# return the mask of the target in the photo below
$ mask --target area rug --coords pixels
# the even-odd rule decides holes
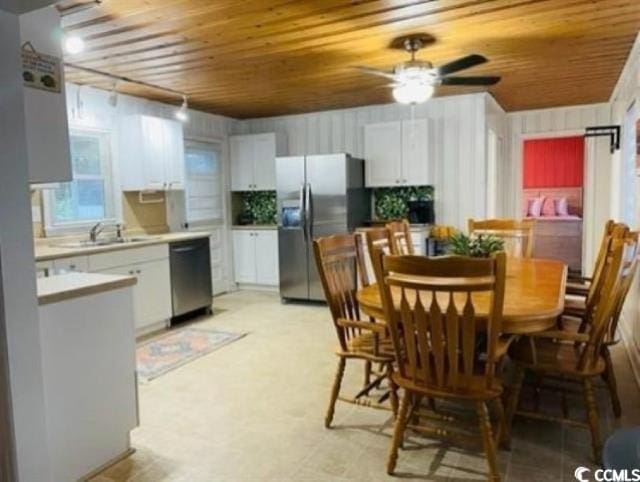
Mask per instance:
[[[168,372],[237,340],[244,337],[247,333],[236,333],[189,327],[173,331],[161,336],[139,344],[136,351],[138,381],[143,383],[148,382]]]

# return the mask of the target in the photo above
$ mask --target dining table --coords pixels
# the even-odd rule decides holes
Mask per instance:
[[[506,266],[505,293],[501,331],[505,334],[525,334],[543,331],[555,326],[557,318],[563,311],[568,266],[560,261],[544,259],[508,257]],[[367,315],[378,320],[385,320],[385,315],[378,285],[375,283],[359,289],[356,294],[361,311]],[[474,293],[474,305],[477,318],[486,318],[489,313],[491,294],[487,293]],[[391,291],[395,309],[399,309],[400,299],[400,289],[392,286]],[[429,300],[421,300],[428,306]],[[421,292],[421,297],[430,295]]]

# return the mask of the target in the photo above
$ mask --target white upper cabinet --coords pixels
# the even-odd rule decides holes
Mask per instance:
[[[369,124],[364,126],[364,142],[366,183],[366,187],[376,187],[414,185],[429,185],[428,166],[428,124],[426,118],[410,121],[400,121]]]
[[[402,121],[402,184],[409,185],[425,185],[429,184],[429,179],[428,146],[427,142],[428,136],[428,123],[427,119],[418,119],[411,121]]]
[[[166,190],[175,190],[184,189],[184,151],[183,130],[180,122],[149,116],[136,115],[123,118],[119,126],[119,151],[122,185],[123,191]]]
[[[254,154],[253,141],[247,138],[252,136],[233,136],[229,138],[230,146],[231,172],[231,185],[233,191],[244,191],[251,190],[254,182]]]
[[[274,133],[265,134],[245,135],[232,136],[229,138],[230,148],[231,176],[231,185],[232,191],[262,190],[276,190],[275,158],[285,154],[283,137]]]
[[[185,177],[184,140],[182,123],[173,121],[165,122],[164,128],[166,129],[165,143],[165,147],[167,155],[166,161],[166,180],[170,189],[177,190],[183,190],[185,187]]]
[[[59,67],[59,92],[49,91],[24,86],[25,125],[29,174],[29,182],[34,183],[52,183],[72,180],[72,175],[63,62],[60,38],[52,33],[61,31],[59,11],[52,6],[30,12],[20,16],[21,43],[28,42],[37,52],[55,57],[60,60]]]
[[[369,124],[364,127],[365,159],[366,183],[367,187],[398,185],[402,176],[401,167],[401,159],[402,143],[401,126],[400,122],[386,122],[388,123]]]
[[[276,146],[276,139],[274,134],[263,134],[254,136],[253,144],[254,150],[254,189],[261,190],[276,190],[276,172],[275,168]]]

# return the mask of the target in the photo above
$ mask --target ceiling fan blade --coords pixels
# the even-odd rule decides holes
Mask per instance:
[[[367,67],[359,66],[354,66],[353,68],[367,74],[374,75],[387,78],[390,79],[395,79],[393,72],[390,72],[382,70]]]
[[[496,76],[479,76],[475,77],[445,77],[441,79],[441,85],[461,85],[476,86],[493,85],[500,81],[502,77]]]
[[[467,56],[448,63],[441,66],[436,69],[438,75],[442,76],[470,68],[474,66],[482,64],[488,61],[484,56],[476,54],[472,54]]]

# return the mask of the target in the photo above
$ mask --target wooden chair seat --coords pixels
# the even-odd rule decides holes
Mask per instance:
[[[497,377],[492,379],[490,387],[487,387],[487,379],[484,373],[476,374],[470,377],[464,384],[464,389],[458,390],[452,386],[446,386],[439,390],[436,386],[429,385],[422,381],[414,381],[403,377],[397,372],[393,372],[392,377],[397,385],[412,392],[420,393],[430,398],[489,401],[494,399],[502,394],[502,381]],[[448,377],[447,373],[444,377]]]
[[[590,283],[586,282],[568,281],[566,284],[566,293],[570,295],[578,296],[587,297],[590,289]]]
[[[347,342],[347,351],[340,349],[336,352],[340,356],[358,358],[365,358],[377,363],[389,363],[394,361],[394,353],[392,343],[389,337],[380,338],[376,333],[365,332],[351,338]]]
[[[586,301],[581,298],[567,296],[565,299],[565,304],[564,308],[563,315],[577,317],[582,318],[586,315],[587,311]]]
[[[566,343],[555,339],[532,336],[534,337],[523,337],[512,344],[508,352],[511,359],[525,368],[535,368],[535,372],[558,373],[578,377],[593,376],[601,374],[605,368],[605,359],[600,356],[594,365],[583,371],[577,369],[582,351],[576,348],[574,343]]]

